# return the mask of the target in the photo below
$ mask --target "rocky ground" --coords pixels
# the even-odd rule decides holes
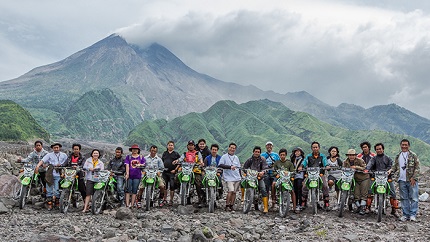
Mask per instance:
[[[14,162],[17,158],[16,154],[3,154],[0,158],[0,225],[0,235],[2,241],[430,241],[430,234],[427,230],[430,226],[430,202],[420,202],[419,209],[418,222],[400,222],[390,215],[388,210],[382,222],[378,223],[375,213],[363,216],[346,212],[344,218],[338,218],[336,210],[326,211],[319,210],[317,215],[313,216],[309,208],[299,214],[291,213],[285,218],[280,218],[275,210],[264,216],[260,211],[252,210],[246,215],[241,212],[240,201],[236,206],[236,212],[227,212],[220,208],[216,209],[213,214],[207,212],[207,208],[196,208],[191,205],[155,208],[148,212],[141,210],[122,208],[107,210],[101,215],[84,214],[80,212],[81,208],[73,209],[67,214],[62,214],[57,210],[47,211],[37,195],[23,210],[16,207],[15,202],[10,196],[13,192],[11,188],[18,182],[15,176],[19,165]],[[425,191],[430,192],[430,172],[428,168],[423,168],[423,178],[420,182],[420,194]],[[218,201],[219,207],[224,207],[224,200]],[[336,192],[331,192],[332,198]]]

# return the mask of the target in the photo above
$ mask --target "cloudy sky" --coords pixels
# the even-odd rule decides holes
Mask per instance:
[[[119,1],[109,0],[83,0],[67,1],[45,0],[0,1],[0,81],[12,79],[21,75],[36,67],[61,60],[76,52],[89,46],[113,33],[119,33],[129,42],[145,46],[156,41],[170,50],[189,66],[197,71],[224,81],[256,86],[265,90],[273,90],[282,93],[304,90],[330,105],[336,106],[344,102],[360,105],[367,108],[376,105],[395,103],[430,119],[429,103],[430,99],[430,1],[424,0],[411,1],[407,0],[340,0],[324,1],[312,0],[289,1],[189,0],[152,1],[140,0]]]

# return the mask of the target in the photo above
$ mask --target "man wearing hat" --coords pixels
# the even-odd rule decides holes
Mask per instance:
[[[179,159],[179,163],[185,162],[194,164],[194,169],[193,169],[195,181],[196,190],[197,192],[199,201],[198,202],[199,207],[202,207],[205,200],[204,192],[202,188],[202,168],[204,167],[202,155],[200,152],[195,149],[195,144],[194,140],[190,140],[187,144],[187,152],[184,152]]]
[[[36,165],[35,172],[38,173],[39,171],[39,167],[43,165],[43,167],[48,167],[46,172],[47,198],[47,204],[48,210],[52,210],[53,201],[55,201],[57,205],[60,197],[59,188],[60,174],[58,170],[53,168],[66,165],[68,158],[66,154],[60,151],[62,146],[60,143],[54,143],[50,146],[53,152],[49,153],[43,157],[41,161]]]
[[[274,163],[280,160],[279,156],[276,152],[272,152],[273,148],[273,143],[270,141],[268,141],[265,146],[266,146],[266,152],[265,152],[260,155],[265,158],[268,166],[269,166],[269,169],[264,178],[265,185],[266,187],[266,191],[269,193],[271,190],[272,208],[275,208],[276,204],[276,194],[275,187],[276,186],[272,185],[274,180],[275,180],[275,176],[273,170]]]
[[[366,203],[368,192],[370,181],[369,174],[361,172],[355,172],[354,177],[355,181],[354,196],[355,203],[357,207],[357,212],[361,215],[365,214]],[[343,163],[343,167],[350,168],[359,171],[364,171],[366,168],[366,164],[364,160],[357,157],[357,153],[356,153],[355,149],[349,149],[346,155],[347,157]]]

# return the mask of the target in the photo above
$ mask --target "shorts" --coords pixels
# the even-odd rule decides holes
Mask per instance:
[[[338,187],[337,183],[339,179],[336,179],[334,176],[330,175],[328,177],[328,182],[330,180],[334,181],[334,183],[335,191],[339,191],[339,187]]]
[[[165,182],[161,175],[159,176],[157,176],[158,183],[158,187],[165,187]],[[139,190],[145,188],[144,184],[142,179],[140,179],[141,182],[139,183],[138,188]]]
[[[128,179],[127,184],[127,186],[126,193],[138,194],[137,193],[141,179]]]
[[[91,195],[90,196],[94,194],[95,189],[94,188],[94,184],[95,186],[96,182],[89,180],[87,180],[86,183],[86,194],[87,196]]]
[[[226,182],[227,186],[228,192],[238,192],[239,190],[240,185],[240,181],[228,181]]]
[[[175,174],[164,172],[163,171],[162,176],[164,181],[169,184],[169,188],[171,191],[175,190]]]

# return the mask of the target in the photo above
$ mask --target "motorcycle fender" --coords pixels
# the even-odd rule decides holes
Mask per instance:
[[[350,190],[350,184],[348,183],[342,183],[341,185],[341,189],[344,190]]]
[[[207,184],[209,185],[207,186],[214,187],[216,186],[216,181],[214,180],[208,180]]]
[[[181,180],[182,182],[186,182],[190,181],[190,176],[188,175],[183,175]]]
[[[309,187],[312,188],[316,188],[318,186],[318,182],[316,181],[310,181],[309,183]]]
[[[69,188],[71,184],[71,182],[67,180],[66,180],[61,184],[61,188]]]
[[[98,190],[102,189],[105,185],[105,183],[99,182],[94,185],[94,189]]]
[[[250,181],[249,180],[248,185],[253,188],[257,188],[257,185],[255,181]]]
[[[283,183],[282,186],[285,190],[292,190],[292,188],[290,184],[288,183]]]
[[[386,193],[386,189],[385,186],[378,186],[376,190],[378,194],[381,194]]]
[[[152,178],[148,178],[148,180],[147,178],[145,182],[148,184],[153,184],[154,183],[154,179]]]
[[[23,186],[24,185],[29,185],[31,181],[31,178],[29,177],[24,177],[21,182]]]

